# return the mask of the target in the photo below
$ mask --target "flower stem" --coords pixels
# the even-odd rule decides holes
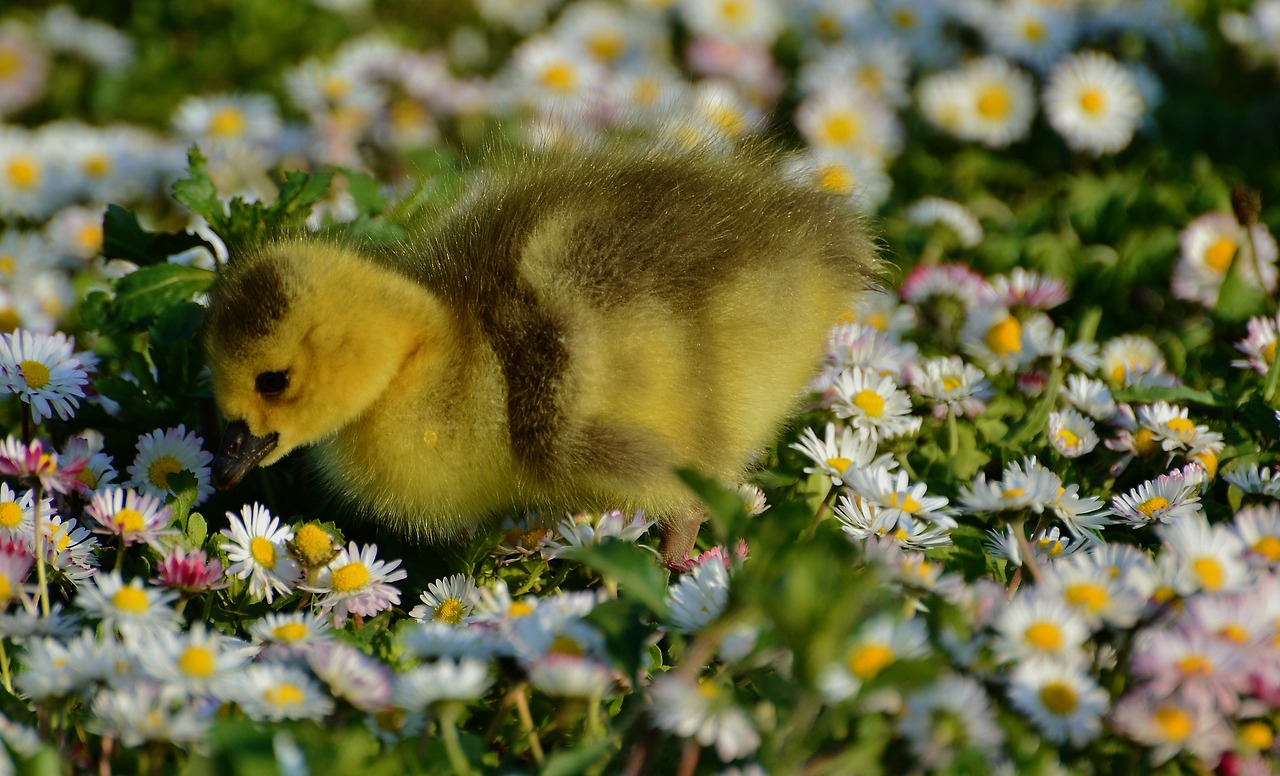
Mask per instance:
[[[34,486],[34,525],[35,531],[34,550],[37,573],[38,593],[42,615],[46,618],[50,616],[50,608],[47,577],[45,568],[44,531],[41,521],[41,505],[43,493],[41,482],[37,479]]]
[[[444,745],[453,771],[460,776],[470,776],[472,770],[464,752],[462,751],[456,723],[459,710],[459,704],[452,702],[446,702],[440,709],[439,719]]]
[[[10,695],[14,695],[10,671],[10,663],[5,645],[5,639],[0,638],[0,680],[2,680],[5,689]]]
[[[955,407],[949,405],[947,414],[948,432],[948,453],[953,462],[958,452],[959,440],[958,425],[956,415]]]
[[[1026,537],[1024,532],[1025,516],[1020,515],[1017,519],[1011,522],[1017,543],[1023,558],[1023,565],[1028,571],[1033,580],[1039,585],[1041,579],[1041,574],[1033,556],[1033,552]]]
[[[538,735],[533,723],[528,703],[526,692],[527,685],[522,685],[513,692],[517,714],[528,738],[530,751],[536,763],[540,765],[544,762],[544,755]]]

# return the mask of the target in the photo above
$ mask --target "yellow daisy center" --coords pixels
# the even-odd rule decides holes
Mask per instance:
[[[1193,727],[1193,721],[1191,715],[1183,709],[1175,706],[1163,706],[1156,710],[1153,716],[1153,720],[1160,731],[1170,741],[1183,741],[1191,735]]]
[[[7,603],[13,596],[13,586],[8,577],[4,574],[0,574],[0,603]]]
[[[947,376],[942,379],[942,385],[944,392],[951,392],[962,386],[962,382],[959,378],[952,376]]]
[[[1020,498],[1025,494],[1025,490],[1021,488],[1008,488],[1003,490],[1001,495],[1003,499],[1012,500]]]
[[[1087,582],[1080,582],[1067,587],[1064,592],[1067,602],[1077,608],[1082,608],[1095,613],[1100,611],[1109,603],[1109,594],[1106,588],[1098,584]]]
[[[169,475],[177,473],[184,469],[178,460],[172,456],[163,456],[153,461],[148,469],[148,478],[151,484],[160,489],[166,490],[170,487],[168,480]]]
[[[1144,456],[1148,456],[1155,452],[1156,448],[1155,437],[1154,432],[1146,428],[1140,428],[1133,436],[1133,443],[1136,452]]]
[[[1192,654],[1178,661],[1176,665],[1179,671],[1185,676],[1200,675],[1207,675],[1211,673],[1213,669],[1213,662],[1205,656]]]
[[[1265,361],[1268,365],[1274,362],[1277,344],[1276,341],[1272,341],[1265,346],[1263,353]]]
[[[884,398],[879,395],[876,391],[865,389],[856,394],[853,399],[853,404],[863,411],[869,417],[879,417],[883,414],[885,406]]]
[[[909,9],[899,9],[893,13],[893,20],[897,26],[903,29],[910,29],[915,27],[917,22],[916,15]]]
[[[877,675],[894,660],[895,656],[893,649],[887,644],[875,642],[861,645],[852,650],[847,657],[847,667],[851,674],[863,681],[868,681]]]
[[[19,189],[29,189],[38,185],[41,177],[41,170],[38,162],[33,158],[26,156],[18,156],[9,161],[7,172],[10,182]]]
[[[1058,540],[1051,541],[1046,539],[1041,539],[1038,544],[1041,551],[1051,558],[1057,557],[1065,551],[1065,547],[1062,541]]]
[[[44,387],[49,383],[51,375],[49,368],[44,364],[38,361],[32,360],[24,360],[18,365],[27,384],[32,388],[38,390]]]
[[[296,622],[289,622],[278,626],[271,631],[272,637],[278,641],[288,643],[293,643],[301,640],[307,636],[309,631],[306,625]]]
[[[1056,433],[1055,437],[1060,444],[1065,447],[1073,447],[1079,444],[1080,440],[1077,434],[1069,429],[1063,428]]]
[[[335,592],[351,592],[362,588],[368,584],[371,577],[368,569],[362,562],[355,561],[334,570],[331,575],[331,586]]]
[[[855,184],[855,179],[851,171],[841,165],[831,164],[824,167],[818,175],[818,188],[824,191],[836,194],[847,195],[853,192]]]
[[[334,74],[330,74],[323,79],[321,88],[324,95],[330,99],[339,99],[345,96],[350,92],[352,84],[350,80],[342,75]]]
[[[209,120],[208,131],[211,135],[222,137],[236,137],[242,133],[246,123],[244,113],[236,107],[227,106],[217,110]]]
[[[726,134],[735,137],[742,133],[746,125],[746,119],[740,111],[730,106],[722,105],[711,111],[709,117],[713,124]]]
[[[720,11],[723,18],[732,23],[741,23],[750,17],[749,10],[746,4],[737,0],[726,0],[720,3]]]
[[[1022,26],[1022,31],[1024,38],[1034,43],[1038,43],[1044,40],[1046,36],[1046,30],[1044,24],[1038,19],[1026,19]]]
[[[0,502],[0,527],[5,528],[16,528],[20,523],[23,516],[23,510],[16,502],[12,501]]]
[[[96,251],[101,248],[103,239],[103,231],[101,223],[95,222],[91,222],[80,227],[76,234],[76,242],[82,249]]]
[[[1202,557],[1195,560],[1192,564],[1193,570],[1202,587],[1210,591],[1216,591],[1221,589],[1225,581],[1225,570],[1223,566],[1216,558],[1208,557]]]
[[[98,179],[104,178],[111,172],[111,159],[108,154],[99,152],[89,154],[82,160],[81,167],[84,174],[88,177]]]
[[[1175,417],[1167,420],[1164,425],[1180,438],[1185,438],[1195,433],[1195,424],[1187,418],[1179,417]]]
[[[133,614],[139,614],[147,611],[151,603],[145,591],[140,588],[129,586],[122,588],[111,597],[112,604],[117,610]]]
[[[313,568],[322,565],[330,559],[332,552],[333,542],[330,534],[315,524],[308,523],[298,528],[292,541],[293,548],[306,567]]]
[[[662,90],[660,82],[656,79],[648,77],[643,77],[638,79],[634,84],[632,94],[632,101],[637,104],[642,105],[650,105],[654,103],[661,94]]]
[[[0,254],[0,274],[7,276],[13,275],[17,268],[17,258],[12,254]]]
[[[0,48],[0,80],[10,78],[22,71],[23,58],[16,52],[8,48]]]
[[[1218,634],[1224,638],[1235,643],[1240,644],[1246,642],[1249,637],[1249,633],[1244,627],[1237,623],[1233,623],[1224,626],[1218,630]]]
[[[1137,506],[1137,510],[1145,516],[1149,518],[1158,511],[1168,508],[1169,502],[1164,498],[1160,496],[1154,496],[1143,501]]]
[[[1028,627],[1024,632],[1024,636],[1028,644],[1042,651],[1056,652],[1062,648],[1064,636],[1060,627],[1050,622],[1037,622]]]
[[[547,651],[554,654],[578,657],[585,655],[585,651],[581,644],[573,638],[562,635],[556,635]]]
[[[513,602],[507,610],[507,618],[514,619],[530,615],[534,610],[532,605],[522,602]]]
[[[426,118],[426,112],[417,101],[409,98],[400,98],[391,104],[389,110],[391,123],[396,127],[402,129],[411,129],[422,125]]]
[[[1078,699],[1075,690],[1070,686],[1062,682],[1051,682],[1041,688],[1039,695],[1042,704],[1050,712],[1059,716],[1065,716],[1070,714],[1078,707]]]
[[[1253,750],[1269,750],[1274,742],[1274,733],[1266,723],[1258,721],[1244,723],[1240,728],[1239,736],[1242,743]]]
[[[867,65],[858,68],[855,73],[855,78],[858,84],[865,89],[873,93],[882,91],[884,81],[881,70],[877,67],[872,65]]]
[[[625,46],[625,38],[616,31],[609,30],[597,32],[588,39],[587,46],[590,52],[596,57],[605,61],[612,61],[616,59],[623,53]]]
[[[292,706],[301,704],[305,697],[304,691],[296,685],[287,682],[268,688],[264,693],[264,698],[274,706]]]
[[[913,514],[922,507],[922,504],[916,500],[909,494],[896,492],[889,495],[887,499],[889,506],[897,508],[909,514]]]
[[[253,537],[249,544],[249,548],[250,554],[255,562],[261,566],[270,569],[274,568],[276,561],[276,548],[274,544],[261,536]]]
[[[1214,454],[1205,450],[1192,456],[1194,460],[1198,461],[1204,468],[1207,475],[1211,478],[1215,477],[1218,467],[1218,457]]]
[[[979,114],[987,119],[998,120],[1005,118],[1010,111],[1012,102],[1006,89],[996,85],[991,85],[981,90],[978,96],[976,107]]]
[[[10,307],[0,308],[0,332],[10,332],[22,325],[21,317],[16,310]]]
[[[216,660],[212,652],[207,648],[193,645],[185,649],[180,656],[178,662],[179,669],[188,676],[196,678],[206,678],[212,676],[216,671]]]
[[[1228,270],[1238,247],[1236,240],[1231,237],[1224,236],[1217,239],[1206,251],[1204,255],[1204,263],[1217,272],[1224,273]]]
[[[827,117],[823,124],[823,131],[828,140],[837,145],[844,145],[853,142],[860,133],[860,123],[854,114],[847,112]]]
[[[1251,549],[1260,554],[1270,562],[1275,562],[1280,560],[1280,538],[1273,536],[1264,536],[1254,543]],[[1,517],[0,519],[0,525],[9,525]]]
[[[1021,326],[1017,319],[1010,316],[990,327],[985,338],[987,346],[995,355],[1002,357],[1021,352]]]
[[[457,599],[449,597],[436,606],[433,612],[433,619],[437,621],[446,623],[451,625],[455,625],[461,622],[464,612],[464,605]]]
[[[833,457],[827,459],[827,464],[834,470],[839,473],[842,473],[852,465],[852,461],[849,459],[841,457]]]
[[[548,66],[542,73],[542,82],[545,87],[560,92],[570,92],[577,83],[577,76],[575,68],[567,62],[557,62]]]
[[[1091,116],[1096,116],[1103,112],[1107,106],[1107,101],[1105,93],[1101,90],[1096,88],[1087,88],[1080,94],[1079,101],[1080,106],[1083,111]]]
[[[873,312],[866,316],[864,322],[867,325],[881,332],[886,331],[888,323],[884,315],[878,312]]]
[[[145,522],[142,514],[136,510],[129,508],[123,508],[116,513],[113,518],[113,523],[117,530],[122,534],[135,532],[143,530]]]

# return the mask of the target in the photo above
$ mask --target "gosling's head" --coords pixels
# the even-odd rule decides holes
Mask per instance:
[[[315,242],[293,241],[270,245],[227,265],[211,292],[203,336],[216,403],[229,424],[213,468],[214,484],[224,489],[235,485],[257,464],[270,465],[297,447],[311,444],[347,425],[367,409],[384,393],[412,348],[405,335],[403,289],[396,289],[407,281],[343,248]]]

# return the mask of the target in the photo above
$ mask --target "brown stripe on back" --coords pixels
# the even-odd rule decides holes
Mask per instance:
[[[220,338],[228,350],[241,349],[251,342],[268,334],[285,315],[288,309],[288,297],[283,275],[274,261],[260,260],[243,265],[230,265],[213,288],[205,325]]]

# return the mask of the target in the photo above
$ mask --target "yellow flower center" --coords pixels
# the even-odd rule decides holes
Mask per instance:
[[[434,608],[433,615],[434,620],[452,625],[456,625],[461,621],[464,614],[464,607],[461,601],[454,598],[450,598],[443,601]]]
[[[1218,469],[1218,457],[1214,454],[1205,450],[1192,456],[1194,460],[1198,461],[1204,468],[1207,475],[1211,478],[1215,477]]]
[[[710,112],[709,117],[713,124],[727,135],[735,137],[742,133],[746,126],[746,118],[739,110],[727,105],[722,105]]]
[[[831,143],[838,145],[846,145],[856,140],[860,133],[860,123],[855,115],[847,112],[827,117],[823,123],[823,133]]]
[[[610,62],[618,58],[623,52],[625,48],[625,37],[614,30],[602,30],[591,36],[587,42],[587,47],[592,54],[599,59]]]
[[[1003,87],[992,85],[981,90],[977,100],[977,112],[986,119],[997,120],[1005,118],[1010,111],[1012,102],[1008,93]]]
[[[344,76],[337,74],[328,74],[322,81],[321,89],[326,98],[333,100],[341,99],[349,94],[352,85],[350,80]]]
[[[534,610],[533,606],[527,603],[521,602],[513,602],[507,610],[507,616],[510,620],[530,615]]]
[[[895,659],[895,653],[889,645],[876,642],[872,642],[858,646],[850,652],[847,658],[847,667],[851,674],[863,681],[868,681],[877,675]]]
[[[217,110],[210,119],[208,126],[208,132],[214,136],[227,138],[239,136],[243,131],[246,123],[244,113],[237,108],[231,106],[227,106]]]
[[[1233,623],[1224,626],[1218,630],[1217,634],[1224,638],[1237,644],[1241,644],[1247,641],[1249,636],[1248,632],[1244,627],[1237,623]]]
[[[915,27],[917,22],[916,16],[912,10],[903,8],[894,12],[893,19],[897,26],[903,29],[911,29]]]
[[[13,597],[14,587],[7,576],[3,574],[0,574],[0,603],[6,603]]]
[[[547,67],[542,74],[542,84],[547,88],[555,91],[564,92],[572,91],[577,82],[577,73],[573,66],[566,62],[556,62]]]
[[[0,254],[0,275],[11,276],[14,274],[17,268],[17,260],[15,255],[7,254]]]
[[[585,650],[581,644],[573,638],[563,635],[556,635],[548,649],[549,653],[554,654],[578,657],[585,655]]]
[[[1024,636],[1028,644],[1039,650],[1050,652],[1056,652],[1062,648],[1064,636],[1060,627],[1053,623],[1041,621],[1033,624],[1025,630]]]
[[[1080,95],[1079,102],[1080,106],[1084,112],[1092,116],[1097,116],[1105,110],[1107,105],[1107,101],[1105,93],[1101,90],[1096,88],[1087,88]]]
[[[336,592],[351,592],[362,588],[370,582],[370,573],[364,564],[357,560],[334,570],[331,575],[331,587]]]
[[[1080,440],[1077,434],[1069,429],[1063,428],[1056,433],[1055,437],[1062,446],[1070,448],[1079,444]]]
[[[1195,433],[1195,424],[1187,418],[1179,417],[1174,417],[1165,422],[1166,427],[1181,439],[1185,439]]]
[[[1251,549],[1260,554],[1270,562],[1274,563],[1280,559],[1280,538],[1273,536],[1264,536],[1254,543]],[[0,516],[0,525],[7,525],[7,523]]]
[[[1213,669],[1213,662],[1203,655],[1190,655],[1178,661],[1176,665],[1179,671],[1185,676],[1200,675],[1209,675]]]
[[[1205,590],[1216,591],[1221,589],[1225,581],[1225,570],[1223,566],[1217,559],[1210,557],[1202,557],[1195,560],[1192,564],[1193,570],[1201,585]]]
[[[212,652],[207,648],[193,645],[185,649],[180,656],[178,662],[179,669],[188,676],[196,678],[206,678],[212,676],[216,671],[216,660]]]
[[[21,326],[22,320],[17,311],[10,307],[0,308],[0,332],[10,332]]]
[[[410,98],[400,98],[391,103],[389,110],[391,124],[400,129],[412,129],[424,125],[426,118],[426,112],[418,102]]]
[[[882,71],[877,67],[873,65],[865,65],[857,69],[854,75],[857,83],[866,90],[873,93],[879,92],[883,90],[884,81]]]
[[[252,538],[249,544],[249,548],[250,554],[254,561],[261,566],[268,569],[273,569],[276,564],[276,548],[274,544],[265,538],[260,536]]]
[[[41,170],[39,164],[34,158],[27,156],[18,156],[10,160],[7,170],[9,180],[18,189],[29,189],[38,185],[41,177]]]
[[[1267,344],[1264,349],[1263,352],[1265,362],[1269,365],[1274,362],[1277,343],[1275,340]]]
[[[887,500],[890,507],[897,508],[908,514],[913,514],[921,508],[922,504],[913,498],[910,494],[896,492],[889,495]]]
[[[108,154],[99,152],[87,155],[82,161],[81,167],[83,172],[87,177],[99,179],[104,178],[111,172],[111,159]]]
[[[750,14],[747,5],[739,0],[726,0],[720,3],[720,9],[722,17],[727,21],[734,23],[741,23],[748,19]]]
[[[38,361],[32,360],[24,360],[18,365],[27,384],[32,388],[38,390],[44,387],[49,383],[51,375],[49,368],[44,364]]]
[[[1204,261],[1207,266],[1219,273],[1225,273],[1229,268],[1238,247],[1237,241],[1231,237],[1224,236],[1217,239],[1206,251],[1204,255]]]
[[[148,477],[151,484],[160,489],[166,490],[170,487],[168,480],[169,475],[177,473],[183,470],[182,466],[173,456],[163,456],[152,462],[148,470]]]
[[[988,331],[985,338],[987,346],[993,353],[1000,357],[1021,353],[1021,326],[1017,319],[1010,317],[1006,318],[992,326]]]
[[[293,643],[301,640],[307,636],[309,631],[306,625],[296,622],[289,622],[278,626],[272,630],[271,634],[274,639],[281,642],[289,643]]]
[[[880,396],[876,391],[865,389],[856,394],[853,399],[853,403],[869,417],[879,417],[883,414],[885,406],[884,398]]]
[[[292,541],[292,545],[303,565],[309,568],[316,568],[330,560],[332,554],[333,540],[329,533],[315,524],[307,523],[298,528]]]
[[[1038,541],[1040,551],[1051,558],[1057,557],[1065,551],[1065,547],[1062,541],[1058,540],[1051,541],[1047,539],[1042,539]]]
[[[0,528],[15,528],[20,524],[23,516],[23,510],[15,501],[5,501],[0,503]]]
[[[1059,716],[1066,716],[1070,714],[1077,708],[1078,700],[1075,690],[1070,686],[1061,682],[1051,682],[1042,687],[1039,694],[1041,702],[1048,711]]]
[[[945,392],[950,392],[955,390],[961,386],[962,382],[959,378],[952,376],[945,376],[942,381],[942,386]]]
[[[1002,498],[1008,500],[1013,500],[1021,498],[1025,493],[1025,489],[1019,488],[1007,488],[1002,491]]]
[[[1164,498],[1160,496],[1153,496],[1140,503],[1137,508],[1143,515],[1149,518],[1158,511],[1168,508],[1169,502]]]
[[[1274,742],[1274,734],[1272,730],[1265,722],[1253,721],[1241,725],[1239,732],[1240,741],[1247,747],[1254,750],[1269,750]]]
[[[145,591],[139,587],[125,586],[113,595],[111,600],[114,607],[123,612],[138,614],[145,612],[149,609],[150,601]]]
[[[142,514],[136,510],[129,508],[123,508],[114,515],[113,519],[113,523],[119,533],[123,534],[141,531],[144,527],[145,522]]]
[[[268,703],[277,706],[292,706],[299,705],[304,701],[305,695],[303,689],[295,685],[287,682],[268,688],[263,694]]]
[[[1156,449],[1156,445],[1154,432],[1146,428],[1141,428],[1133,435],[1133,442],[1135,450],[1138,454],[1145,456],[1149,456],[1154,453]]]
[[[1034,43],[1042,42],[1046,36],[1046,30],[1044,24],[1038,19],[1026,19],[1022,26],[1022,31],[1024,38]]]
[[[1064,591],[1067,602],[1077,608],[1082,608],[1094,613],[1101,611],[1109,603],[1109,594],[1106,588],[1097,584],[1086,582],[1082,582],[1068,586]]]
[[[10,48],[0,48],[0,80],[9,79],[22,71],[23,67],[23,59],[17,52]]]
[[[103,240],[103,231],[101,223],[95,222],[91,222],[80,227],[76,234],[75,241],[83,250],[96,252],[101,248]]]
[[[1158,728],[1167,740],[1176,742],[1185,740],[1192,734],[1193,722],[1191,715],[1183,709],[1176,706],[1163,706],[1156,710],[1153,716],[1153,720]]]
[[[832,164],[824,166],[818,176],[818,188],[829,193],[847,195],[853,192],[855,184],[855,180],[850,170],[841,165]]]
[[[834,470],[839,473],[842,473],[852,465],[852,461],[849,459],[841,457],[827,458],[827,464]]]

